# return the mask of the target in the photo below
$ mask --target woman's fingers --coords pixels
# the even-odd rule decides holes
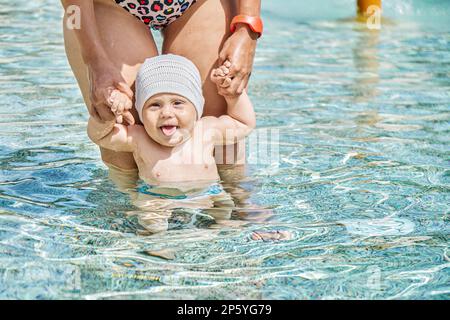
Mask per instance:
[[[236,76],[231,82],[229,86],[225,89],[226,95],[235,96],[239,94],[238,91],[239,88],[244,80],[240,77]]]
[[[129,86],[124,82],[120,82],[116,83],[117,90],[118,89],[123,93],[129,97],[131,100],[133,97],[133,92]]]
[[[97,120],[101,120],[100,116],[93,104],[91,104],[88,106],[88,110],[90,115],[91,116],[95,119]]]
[[[95,110],[97,113],[101,121],[109,121],[114,119],[115,117],[115,116],[113,112],[111,112],[111,107],[107,105],[103,104],[100,104],[95,106]]]
[[[247,86],[249,78],[248,77],[244,79],[243,79],[237,90],[237,94],[242,94],[244,90]]]
[[[227,88],[231,85],[232,81],[232,79],[228,77],[226,77],[220,86],[223,88]]]
[[[227,95],[232,96],[240,95],[245,87],[247,86],[248,78],[247,73],[245,70],[241,70],[241,67],[236,65],[232,65],[228,68],[229,70],[227,76],[232,79],[231,83],[227,83],[227,86],[224,92],[226,96]]]

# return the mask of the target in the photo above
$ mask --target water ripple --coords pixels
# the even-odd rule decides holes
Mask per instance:
[[[86,136],[87,111],[64,54],[59,6],[49,5],[49,0],[37,0],[22,4],[21,11],[7,3],[0,3],[0,116],[0,297],[7,299],[352,299],[449,299],[449,171],[450,37],[447,20],[450,8],[441,1],[386,3],[385,11],[397,21],[376,34],[348,20],[355,1],[328,1],[324,4],[303,6],[301,12],[280,12],[274,1],[262,5],[268,32],[259,43],[249,92],[256,108],[259,128],[279,131],[279,163],[250,165],[246,173],[230,169],[224,171],[223,194],[212,199],[199,197],[176,203],[146,198],[137,193],[135,182],[107,171],[99,159],[99,152]],[[288,230],[294,236],[288,241],[255,241],[251,239],[252,231]],[[168,228],[165,233],[149,234],[151,229]]]

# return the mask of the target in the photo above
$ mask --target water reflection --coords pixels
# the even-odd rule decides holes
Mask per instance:
[[[379,68],[380,68],[378,47],[380,42],[380,35],[378,30],[369,30],[365,28],[355,27],[354,30],[357,37],[357,40],[352,50],[353,54],[353,62],[355,69],[358,73],[354,78],[354,83],[352,87],[354,100],[356,103],[363,102],[368,102],[378,94],[377,87],[380,81]]]
[[[221,197],[194,192],[203,209],[190,208],[185,193],[174,190],[155,190],[149,186],[136,196],[141,181],[124,180],[123,189],[132,189],[134,197],[155,201],[154,194],[167,193],[179,207],[173,208],[164,200],[143,209],[133,205],[131,195],[120,191],[99,159],[98,150],[86,137],[86,110],[64,54],[60,24],[60,6],[51,5],[49,0],[22,2],[22,11],[10,11],[10,4],[0,4],[0,12],[8,12],[1,21],[0,55],[5,63],[0,64],[0,94],[2,98],[0,136],[0,297],[6,299],[154,298],[171,299],[322,299],[448,299],[449,258],[448,233],[449,189],[448,149],[450,40],[447,21],[440,23],[430,12],[435,9],[449,15],[442,1],[415,3],[414,9],[420,10],[427,27],[395,10],[398,25],[383,27],[375,36],[362,24],[335,22],[335,5],[316,4],[329,18],[302,19],[303,9],[287,13],[280,11],[274,1],[267,1],[263,14],[270,31],[259,41],[251,87],[260,128],[277,128],[280,132],[280,164],[276,167],[261,165],[222,172]],[[255,241],[249,236],[253,231],[268,230],[290,230],[296,236],[290,241]],[[138,214],[149,215],[151,231],[164,230],[166,220],[169,231],[153,234],[139,223]],[[21,19],[23,10],[35,13],[34,18],[26,21]],[[345,14],[353,14],[354,0]],[[153,214],[152,206],[163,212],[158,216]]]
[[[222,183],[184,183],[156,185],[150,185],[140,180],[136,170],[125,171],[109,165],[109,177],[118,191],[125,193],[129,196],[131,204],[137,209],[125,212],[127,217],[137,217],[138,224],[145,229],[136,231],[142,235],[149,235],[174,229],[192,226],[197,227],[219,229],[223,227],[242,227],[248,223],[256,223],[265,221],[273,215],[272,210],[261,207],[251,203],[250,198],[254,187],[246,177],[244,166],[221,166],[220,175],[223,179]]]

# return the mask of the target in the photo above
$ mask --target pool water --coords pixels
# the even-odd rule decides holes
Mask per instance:
[[[198,191],[194,196],[159,199],[140,193],[142,186],[122,185],[111,177],[85,132],[87,113],[64,53],[61,25],[62,8],[49,0],[23,1],[20,7],[6,2],[0,4],[0,299],[394,299],[450,299],[449,221],[450,197],[450,24],[450,3],[445,1],[384,1],[385,14],[393,21],[378,32],[370,32],[362,25],[347,20],[355,12],[353,0],[326,1],[319,4],[290,0],[281,9],[276,1],[262,1],[266,32],[259,42],[250,91],[257,113],[259,132],[277,132],[270,146],[277,144],[279,161],[251,164],[244,173],[228,168],[219,194]],[[289,230],[294,238],[284,241],[256,241],[251,238],[252,231]],[[161,212],[166,231],[150,235],[145,224]],[[137,195],[152,197],[150,205],[140,206]]]

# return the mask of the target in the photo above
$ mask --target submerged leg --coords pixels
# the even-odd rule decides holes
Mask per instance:
[[[251,240],[275,241],[290,240],[294,238],[292,232],[284,230],[272,230],[270,231],[254,231],[251,235]]]

